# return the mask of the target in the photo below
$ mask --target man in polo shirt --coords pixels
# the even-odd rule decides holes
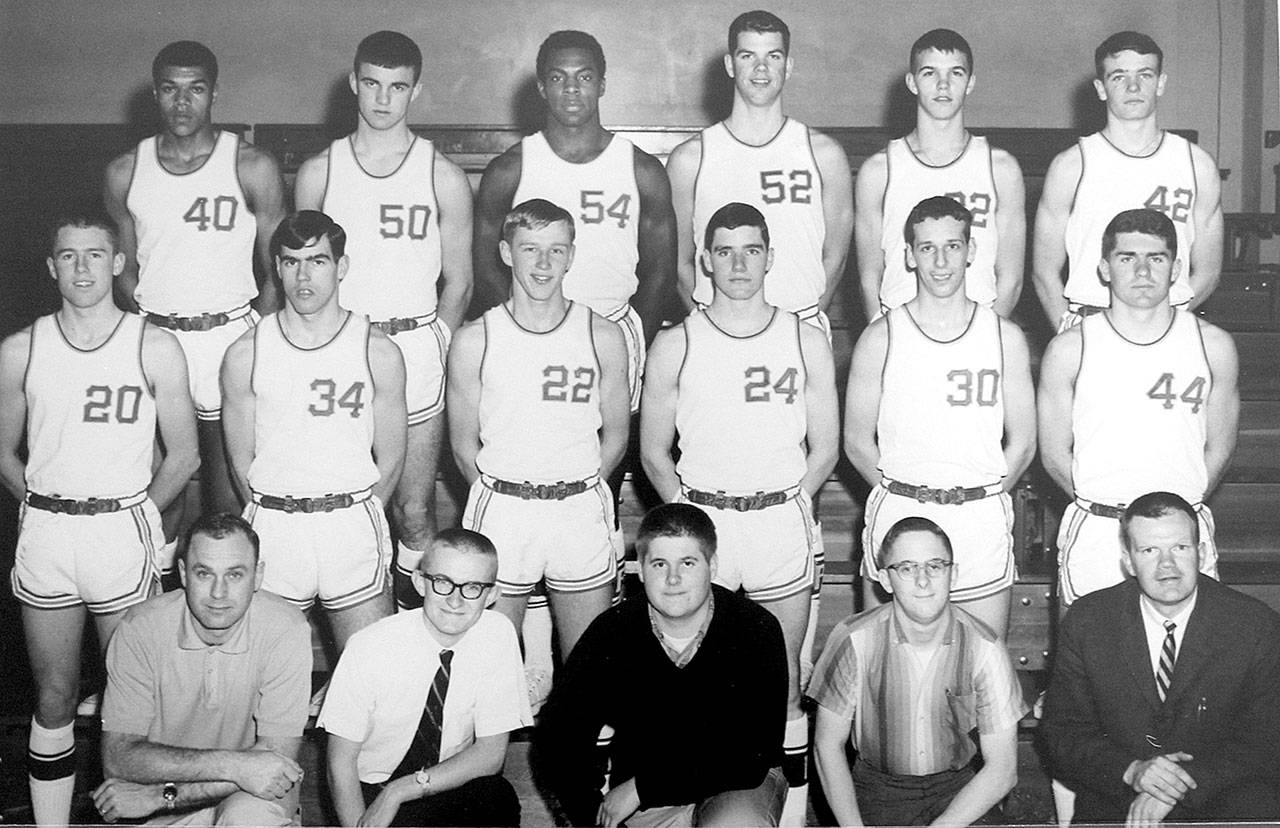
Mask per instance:
[[[951,544],[945,533],[928,518],[908,516],[891,527],[880,547],[879,582],[894,597],[890,603],[844,621],[834,629],[815,670],[809,694],[819,705],[814,743],[817,769],[833,813],[841,825],[970,824],[983,818],[1016,784],[1016,725],[1024,710],[1020,690],[1006,652],[988,627],[949,601],[953,564]],[[852,769],[845,751],[850,740],[858,753]],[[972,763],[980,749],[982,768],[975,771]],[[970,737],[976,728],[978,745]]]
[[[227,513],[201,517],[192,527],[179,570],[184,589],[157,596],[131,610],[113,636],[107,655],[108,683],[104,699],[102,745],[104,781],[93,793],[94,804],[107,822],[153,816],[155,824],[277,826],[294,824],[303,769],[296,760],[307,716],[311,664],[310,631],[304,616],[280,598],[259,590],[263,572],[256,534],[244,519]]]
[[[335,809],[341,825],[518,826],[520,805],[512,785],[500,776],[510,732],[532,724],[522,663],[514,627],[506,617],[489,609],[497,599],[498,552],[488,537],[455,527],[438,533],[411,578],[423,601],[422,612],[404,612],[376,622],[353,636],[336,668],[318,724],[328,732],[328,778]]]

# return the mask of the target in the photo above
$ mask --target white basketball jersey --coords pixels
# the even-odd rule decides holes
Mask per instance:
[[[826,276],[821,259],[825,233],[821,175],[812,151],[808,127],[789,117],[777,135],[761,147],[744,144],[732,135],[723,122],[708,127],[701,133],[702,153],[695,184],[693,227],[696,252],[694,300],[704,305],[711,303],[713,287],[702,267],[705,229],[714,212],[729,202],[742,202],[759,208],[766,220],[775,254],[774,264],[765,281],[765,298],[770,304],[795,313],[816,306],[826,287]]]
[[[882,393],[877,425],[881,472],[889,479],[909,484],[942,488],[984,486],[1000,481],[1008,472],[1002,449],[1004,426],[1004,369],[999,317],[991,309],[978,305],[965,332],[949,342],[936,341],[922,331],[905,306],[898,306],[887,313],[889,343],[882,378]]]
[[[1188,278],[1190,252],[1195,240],[1193,213],[1198,191],[1189,141],[1165,131],[1158,149],[1150,155],[1141,157],[1128,155],[1116,148],[1100,132],[1081,138],[1082,171],[1066,226],[1065,240],[1069,261],[1069,276],[1063,293],[1071,303],[1107,308],[1110,304],[1109,290],[1097,274],[1101,253],[1102,235],[1108,223],[1121,211],[1145,207],[1163,212],[1173,220],[1177,234],[1178,254],[1184,265],[1170,292],[1170,304],[1186,304],[1193,297]]]
[[[263,319],[254,332],[255,351],[251,381],[255,399],[255,454],[247,475],[252,490],[268,495],[310,497],[363,490],[378,482],[380,476],[372,455],[374,428],[373,402],[376,391],[369,366],[368,343],[371,328],[366,318],[351,312],[342,327],[326,344],[306,349],[289,342],[277,313]]]
[[[685,318],[686,353],[678,377],[676,424],[681,455],[676,468],[683,484],[696,489],[741,494],[782,490],[797,485],[805,474],[807,422],[805,389],[807,373],[800,345],[799,320],[794,314],[776,309],[768,326],[752,336],[733,336],[718,328],[703,309],[696,309]]]
[[[430,141],[416,137],[397,170],[385,176],[374,176],[363,170],[349,137],[334,141],[329,147],[327,180],[322,209],[346,230],[349,268],[342,284],[342,305],[376,320],[430,315],[437,307],[437,280],[441,270],[441,240],[434,183],[435,149]]]
[[[24,472],[28,489],[39,494],[75,499],[128,497],[146,489],[150,485],[156,432],[155,402],[142,368],[141,353],[145,321],[139,315],[125,314],[109,338],[95,349],[83,350],[66,341],[55,314],[38,318],[32,326],[29,360],[24,382],[27,409],[29,458]]]
[[[513,199],[513,205],[534,197],[546,199],[571,212],[575,223],[575,259],[563,282],[564,295],[571,300],[583,303],[607,317],[629,303],[637,288],[638,226],[640,215],[640,197],[634,169],[634,147],[627,139],[615,135],[602,153],[588,163],[569,163],[555,154],[542,133],[538,132],[522,140],[521,178]]]
[[[1072,479],[1077,495],[1090,501],[1111,505],[1124,505],[1150,491],[1171,491],[1195,505],[1203,499],[1208,482],[1204,453],[1207,428],[1207,405],[1213,382],[1197,319],[1191,312],[1176,310],[1169,330],[1158,341],[1143,345],[1127,341],[1113,328],[1107,314],[1092,315],[1081,322],[1082,358],[1076,381],[1072,415],[1073,445]]]
[[[917,157],[904,139],[893,139],[887,146],[887,180],[883,199],[882,246],[885,263],[879,298],[882,308],[895,308],[916,297],[917,285],[915,273],[906,266],[904,228],[909,212],[921,201],[929,197],[945,195],[959,202],[972,212],[971,238],[977,245],[974,260],[966,271],[966,295],[979,304],[991,305],[996,297],[995,263],[999,240],[995,217],[998,204],[990,148],[985,137],[970,135],[964,151],[951,164],[930,166]]]
[[[486,342],[480,372],[481,388],[479,420],[481,447],[475,461],[481,472],[512,482],[550,483],[585,479],[600,472],[600,366],[595,350],[592,331],[592,311],[585,304],[571,303],[563,321],[553,330],[540,333],[521,328],[503,303],[483,315]]]
[[[133,174],[126,201],[136,228],[139,281],[133,297],[145,312],[186,316],[228,311],[244,306],[258,295],[252,267],[257,227],[239,182],[237,166],[239,139],[233,132],[219,131],[213,151],[200,168],[184,174],[170,173],[159,162],[157,137],[146,138],[137,146]]]

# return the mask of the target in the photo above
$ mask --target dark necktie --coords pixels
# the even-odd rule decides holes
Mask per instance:
[[[1172,675],[1176,659],[1176,644],[1174,634],[1176,623],[1167,619],[1164,623],[1166,634],[1161,651],[1156,680],[1158,695],[1162,702],[1166,699],[1167,693],[1171,683]]]
[[[444,705],[450,679],[453,651],[443,649],[439,655],[440,665],[433,680],[416,733],[404,757],[389,779],[394,779],[437,764],[440,757]]]

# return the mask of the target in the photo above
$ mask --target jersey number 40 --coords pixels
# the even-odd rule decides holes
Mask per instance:
[[[197,225],[197,231],[204,232],[211,228],[216,231],[229,231],[234,230],[239,201],[234,197],[223,195],[211,199],[203,196],[196,198],[183,216],[184,222]]]

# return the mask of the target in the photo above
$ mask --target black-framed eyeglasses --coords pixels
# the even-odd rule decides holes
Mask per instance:
[[[935,558],[924,562],[910,561],[903,561],[887,565],[883,568],[893,571],[900,577],[907,579],[914,579],[922,569],[930,579],[938,577],[953,566],[953,562],[939,558]]]
[[[452,594],[455,590],[459,591],[464,599],[473,600],[480,598],[487,590],[495,586],[495,582],[471,582],[457,583],[446,576],[427,573],[423,573],[423,577],[430,583],[432,591],[438,595],[446,597]]]

